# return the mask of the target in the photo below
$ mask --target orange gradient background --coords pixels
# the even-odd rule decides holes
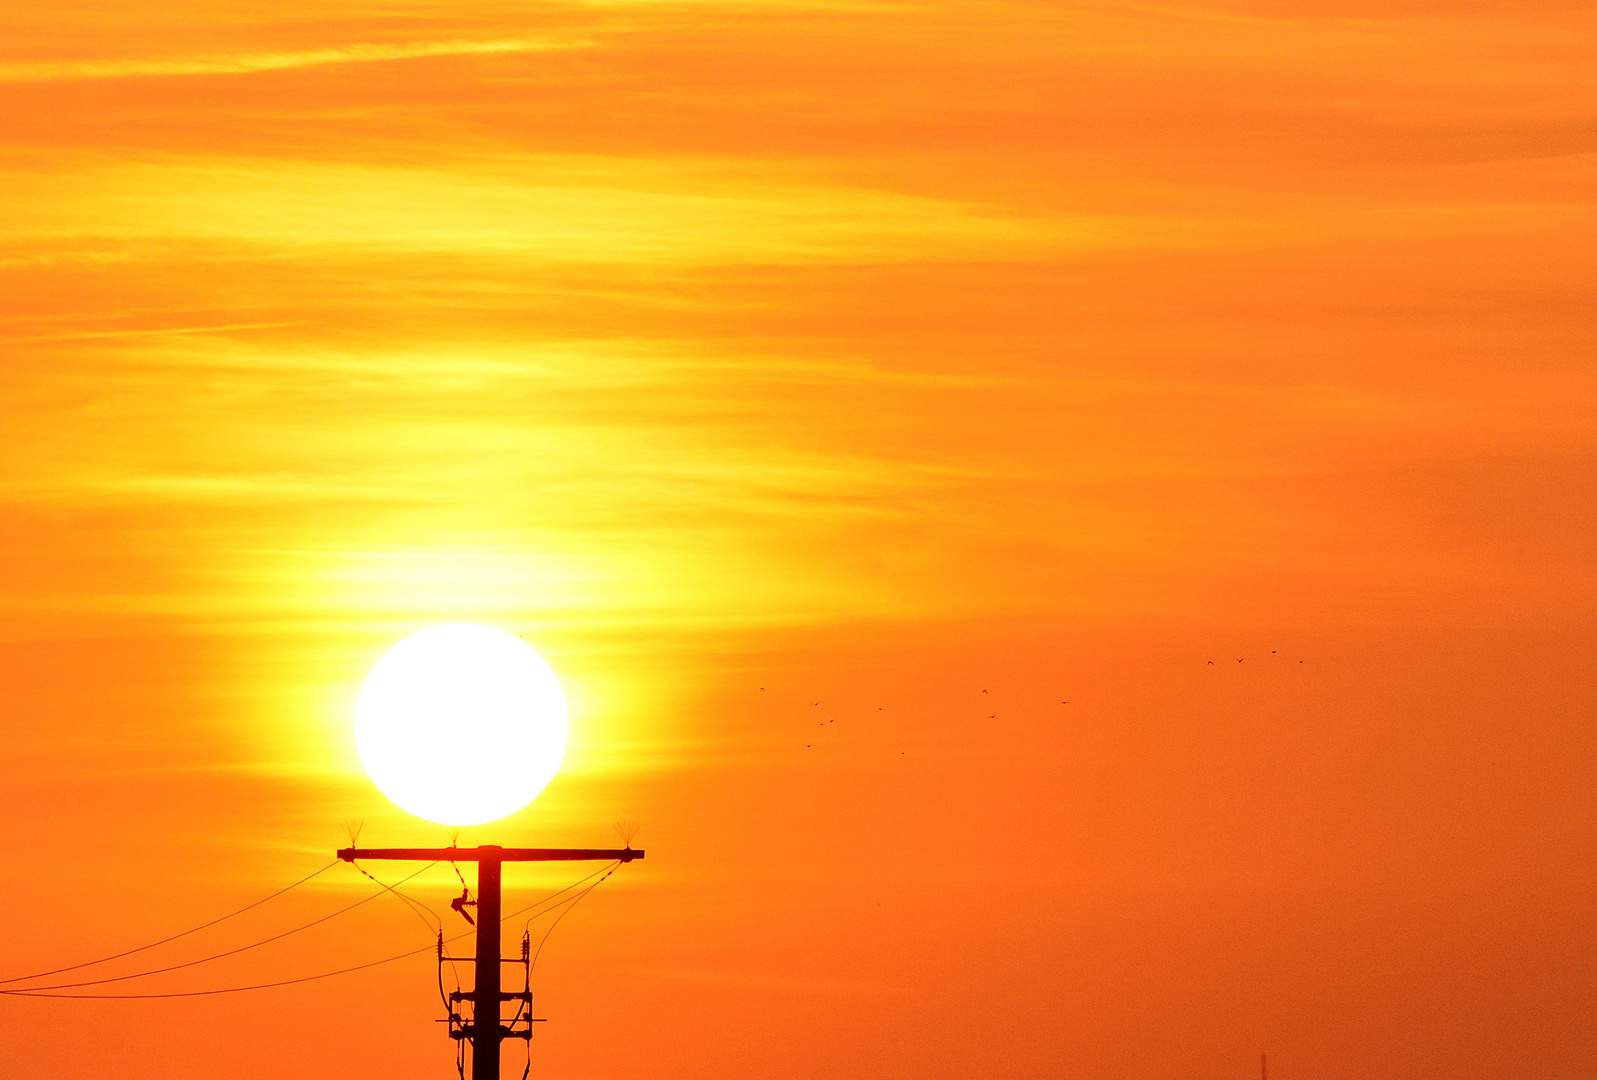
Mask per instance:
[[[623,868],[558,927],[538,967],[533,1076],[568,1079],[1244,1078],[1368,1080],[1589,1076],[1597,1059],[1592,613],[1597,586],[1597,16],[1577,4],[1316,0],[1169,5],[1019,2],[117,3],[85,0],[0,13],[0,679],[7,976],[101,956],[206,920],[315,870],[363,819],[362,844],[443,844],[443,830],[400,814],[369,785],[353,750],[353,703],[370,664],[399,637],[436,622],[478,621],[522,633],[560,673],[573,711],[567,766],[533,806],[462,843],[611,845],[613,820],[638,819],[648,860]],[[367,972],[258,994],[159,1001],[0,1000],[0,1060],[19,1078],[451,1077],[428,955]],[[221,962],[105,988],[177,991],[295,977],[428,945],[427,923],[386,896],[314,931]],[[176,963],[314,918],[374,888],[343,865],[275,904],[149,956]],[[507,908],[581,874],[512,867]],[[446,921],[454,873],[435,868],[411,885]]]

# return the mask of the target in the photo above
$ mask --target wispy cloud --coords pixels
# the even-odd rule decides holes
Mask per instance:
[[[637,976],[785,992],[854,996],[897,996],[913,994],[919,991],[889,984],[863,980],[844,980],[789,976],[750,972],[738,972],[642,967],[625,968],[626,973]]]
[[[181,326],[42,334],[13,337],[0,337],[0,344],[7,345],[44,342],[90,341],[108,339],[152,337],[173,337],[281,328],[300,325],[299,321],[276,321],[270,322],[228,323],[197,326]]]
[[[1171,231],[1157,221],[1087,215],[1014,216],[981,204],[800,177],[782,168],[728,167],[728,163],[694,158],[647,161],[574,155],[511,155],[431,169],[253,159],[112,163],[71,171],[14,172],[0,183],[0,196],[18,211],[0,232],[15,250],[21,241],[58,246],[62,238],[89,237],[243,244],[303,253],[310,248],[430,252],[453,251],[512,258],[587,262],[721,264],[731,262],[785,264],[884,259],[986,259],[1144,244]]]
[[[455,39],[404,44],[359,43],[298,51],[266,52],[201,57],[93,60],[53,60],[0,63],[0,82],[38,82],[252,73],[337,64],[382,62],[442,56],[536,52],[584,47],[584,41],[521,37],[487,40]]]

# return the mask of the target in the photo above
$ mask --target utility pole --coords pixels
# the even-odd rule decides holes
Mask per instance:
[[[521,996],[501,993],[501,963],[523,961],[501,959],[501,869],[503,862],[604,861],[628,862],[644,858],[644,851],[631,849],[504,848],[489,844],[472,848],[349,848],[337,850],[338,859],[353,863],[356,859],[440,862],[474,862],[478,864],[477,917],[474,988],[469,997],[474,1003],[471,1023],[463,1029],[472,1046],[472,1080],[499,1080],[500,1043],[511,1031],[502,1024],[500,1002]]]

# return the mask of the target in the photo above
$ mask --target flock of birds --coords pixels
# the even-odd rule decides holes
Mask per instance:
[[[1237,658],[1236,663],[1243,663],[1246,658]],[[1211,659],[1207,661],[1207,665],[1214,665],[1215,661]],[[1277,650],[1271,650],[1271,655],[1277,655]],[[1299,659],[1296,663],[1303,664],[1305,660]]]
[[[820,722],[818,726],[824,728],[831,724],[836,724],[836,717]],[[817,701],[809,703],[813,707],[818,707],[821,703]],[[1071,701],[1065,700],[1061,700],[1060,705],[1069,705]],[[805,749],[813,749],[814,743],[805,745]],[[987,717],[992,720],[997,718],[997,714],[992,714]],[[989,691],[985,689],[981,689],[981,694],[988,695]],[[900,756],[907,756],[907,751],[900,750]],[[884,708],[879,706],[876,711],[885,711]],[[767,689],[762,686],[758,690],[763,692]]]
[[[817,726],[824,728],[836,722],[835,717],[821,723]],[[1070,700],[1060,700],[1059,705],[1067,705],[1071,704]],[[1246,657],[1237,657],[1236,662],[1240,664],[1245,661]],[[997,719],[999,714],[989,714],[987,719]],[[1210,659],[1205,662],[1209,666],[1215,665],[1214,659]],[[806,749],[814,749],[814,743],[804,745]],[[988,689],[981,689],[981,695],[989,695]],[[817,701],[809,703],[814,707],[818,707],[821,703]],[[1277,650],[1271,650],[1271,656],[1279,655]],[[1303,658],[1296,661],[1299,665],[1304,663]],[[906,755],[906,751],[900,750],[901,756]],[[767,689],[762,686],[758,689],[763,692]],[[883,707],[877,707],[877,711],[884,711]]]

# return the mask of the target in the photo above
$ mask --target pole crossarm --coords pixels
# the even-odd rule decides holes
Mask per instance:
[[[483,862],[619,861],[624,863],[644,859],[645,851],[636,849],[539,848],[503,848],[491,845],[467,848],[405,848],[339,849],[336,856],[343,861],[370,860]]]

